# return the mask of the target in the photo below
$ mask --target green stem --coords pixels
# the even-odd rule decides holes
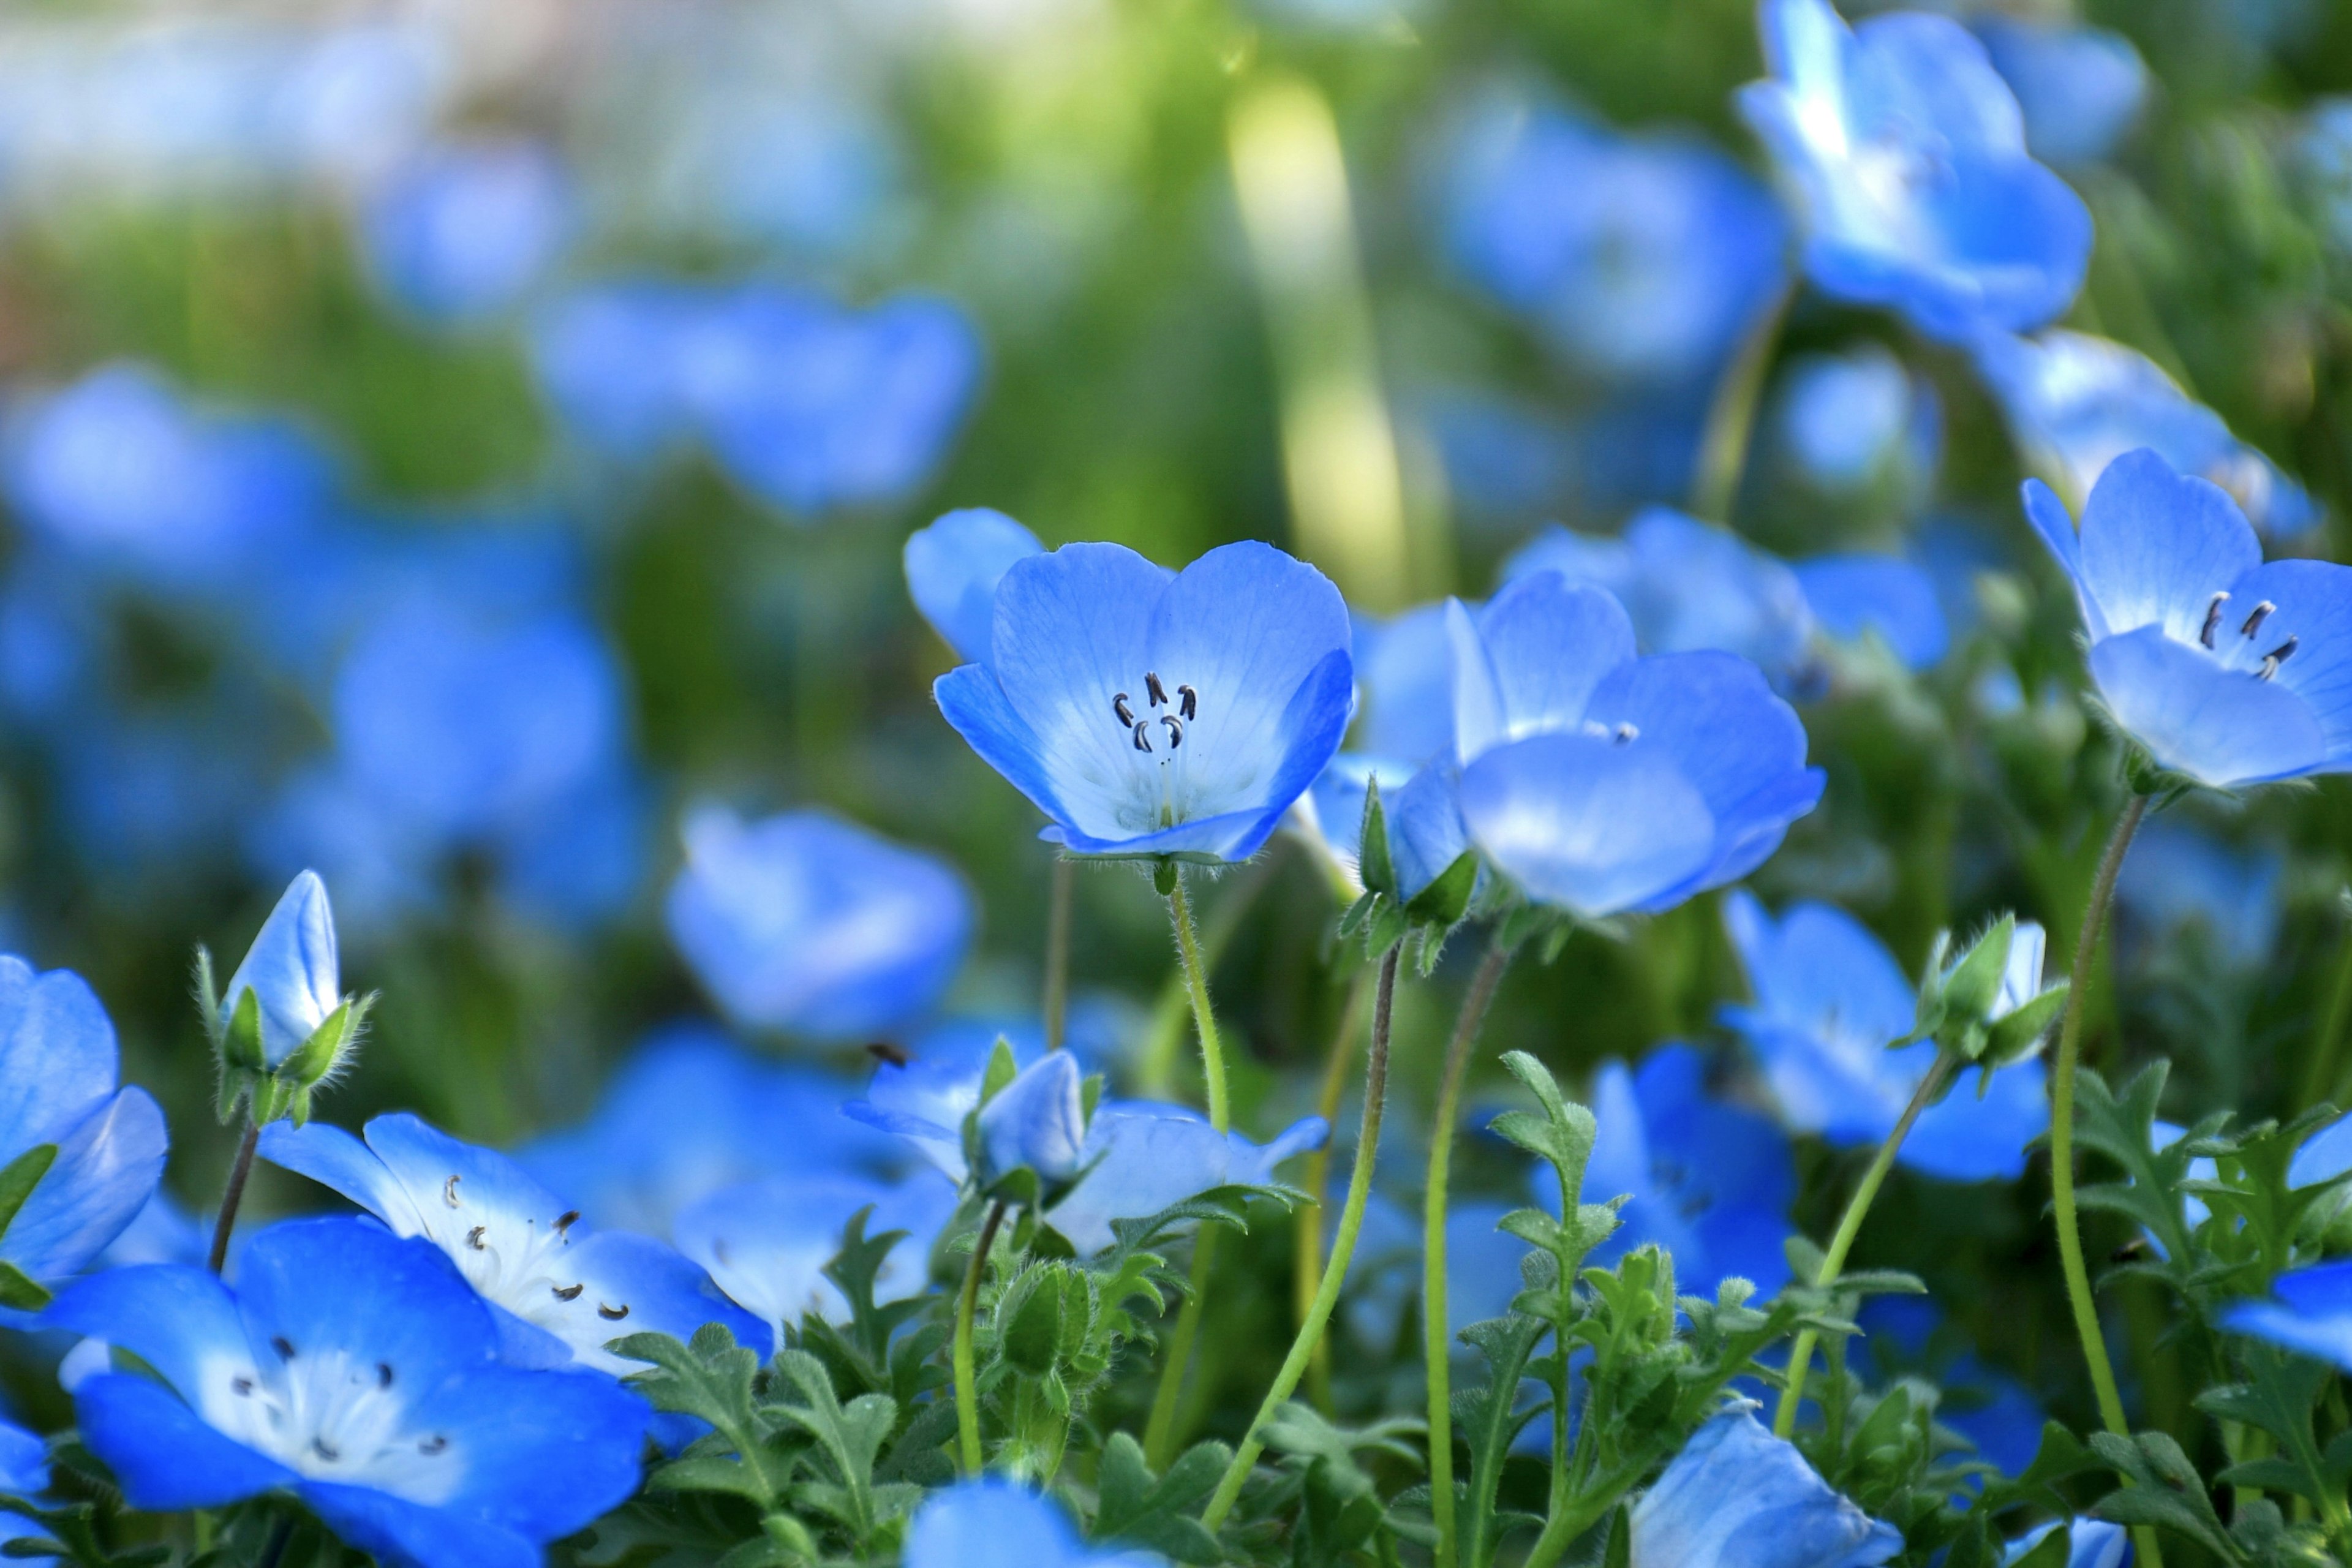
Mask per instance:
[[[1228,1131],[1230,1119],[1224,1058],[1208,991],[1208,978],[1192,914],[1181,866],[1169,896],[1173,925],[1202,1052],[1208,1114],[1213,1126],[1220,1134]]]
[[[2147,795],[2135,795],[2119,817],[2100,858],[2080,928],[2071,969],[2071,981],[2053,1075],[2051,1145],[2053,1218],[2072,1315],[2092,1382],[2102,1423],[2110,1433],[2128,1440],[2130,1432],[2101,1331],[2084,1253],[2076,1202],[2074,1152],[2075,1079],[2082,1047],[2083,1015],[2095,951],[2124,858],[2150,802]],[[2140,1527],[2133,1531],[2140,1568],[2162,1568],[2159,1544],[2152,1527]]]
[[[1216,1240],[1216,1228],[1202,1225],[1196,1236],[1188,1287],[1166,1349],[1166,1358],[1148,1420],[1144,1440],[1146,1462],[1155,1471],[1164,1470],[1172,1457],[1184,1382],[1204,1308],[1207,1282],[1213,1267]]]
[[[2352,1014],[2352,932],[2347,932],[2343,942],[2343,954],[2326,1005],[2316,1026],[2310,1051],[2311,1062],[2300,1103],[2306,1108],[2336,1092],[2336,1067],[2348,1012]]]
[[[217,1276],[223,1272],[234,1226],[256,1155],[259,1129],[257,1121],[249,1115],[224,1193],[208,1259],[209,1269]]]
[[[1299,1185],[1308,1197],[1297,1213],[1294,1281],[1295,1312],[1298,1323],[1306,1322],[1322,1279],[1321,1212],[1328,1195],[1330,1154],[1328,1142],[1308,1155]],[[1328,1057],[1318,1098],[1318,1113],[1328,1126],[1336,1123],[1356,1040],[1370,1000],[1374,970],[1360,970],[1351,984]],[[1318,1340],[1310,1358],[1307,1383],[1310,1399],[1328,1416],[1333,1409],[1328,1342]]]
[[[1075,861],[1057,853],[1052,868],[1044,981],[1043,1022],[1046,1050],[1057,1050],[1064,1042],[1067,1002],[1071,913],[1074,895]]]
[[[1364,1105],[1349,1189],[1333,1242],[1331,1256],[1308,1315],[1202,1515],[1202,1521],[1213,1533],[1229,1515],[1265,1444],[1261,1436],[1268,1421],[1296,1388],[1333,1310],[1350,1262],[1370,1187],[1384,1110],[1393,994],[1400,952],[1392,947],[1381,962],[1367,1066]]]
[[[980,1427],[974,1359],[973,1329],[979,1294],[988,1256],[1005,1212],[1005,1204],[1001,1199],[992,1204],[977,1239],[959,1303],[954,1331],[953,1367],[961,1471],[968,1477],[980,1474],[984,1461]]]
[[[1432,1511],[1436,1538],[1433,1561],[1442,1566],[1457,1561],[1450,1401],[1450,1336],[1448,1330],[1446,1217],[1451,1154],[1462,1088],[1473,1046],[1511,954],[1496,931],[1469,984],[1449,1043],[1433,1117],[1424,1200],[1424,1268],[1423,1310],[1425,1355]]]
[[[1169,1100],[1177,1098],[1176,1074],[1188,1002],[1185,974],[1181,965],[1169,977],[1154,1006],[1150,1026],[1139,1055],[1138,1085],[1144,1098]],[[1206,915],[1199,942],[1205,965],[1213,968],[1240,929],[1242,918],[1280,859],[1277,852],[1269,850],[1230,879]]]
[[[1692,500],[1693,514],[1707,521],[1727,524],[1739,486],[1766,377],[1794,289],[1792,282],[1759,312],[1732,361],[1725,369],[1716,387],[1701,444]]]
[[[1901,1146],[1918,1116],[1936,1099],[1953,1072],[1957,1059],[1948,1053],[1939,1053],[1872,1161],[1852,1196],[1824,1256],[1815,1285],[1826,1287],[1837,1279],[1872,1204],[1894,1164]],[[1774,1435],[1784,1439],[1792,1434],[1801,1407],[1811,1355],[1818,1341],[1818,1331],[1808,1327],[1799,1334],[1790,1355],[1786,1382],[1774,1420]]]

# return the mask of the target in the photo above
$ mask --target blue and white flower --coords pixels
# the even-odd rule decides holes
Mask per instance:
[[[218,1026],[227,1031],[247,993],[256,1002],[263,1061],[273,1068],[303,1045],[347,1002],[341,990],[337,933],[325,884],[315,871],[304,870],[287,888],[233,974],[219,1003]]]
[[[1636,1502],[1630,1520],[1632,1568],[1874,1568],[1903,1550],[1903,1534],[1831,1489],[1792,1445],[1767,1432],[1744,1405],[1721,1413],[1698,1429],[1657,1480]]]
[[[578,200],[570,174],[551,150],[530,141],[502,140],[443,145],[424,151],[369,195],[357,225],[366,273],[393,306],[422,322],[462,328],[492,321],[523,302],[556,262],[577,227]]]

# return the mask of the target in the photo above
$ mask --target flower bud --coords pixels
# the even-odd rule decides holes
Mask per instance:
[[[250,991],[257,1005],[261,1064],[274,1068],[310,1040],[343,1004],[340,984],[337,939],[324,881],[313,871],[304,870],[289,886],[234,973],[220,1002],[219,1025],[225,1033],[231,1031],[242,997]]]
[[[1047,1186],[1070,1181],[1079,1172],[1087,1128],[1081,1074],[1074,1058],[1066,1050],[1048,1053],[1018,1074],[978,1112],[977,1131],[981,1154],[980,1181],[984,1189],[1014,1170],[1030,1169]]]

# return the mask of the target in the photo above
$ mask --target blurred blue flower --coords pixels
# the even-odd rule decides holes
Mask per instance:
[[[2125,1526],[2079,1516],[2068,1521],[2052,1521],[2033,1528],[2006,1545],[2002,1560],[2005,1564],[2018,1563],[2053,1531],[2063,1527],[2069,1530],[2067,1568],[2128,1568],[2133,1554],[2129,1532]]]
[[[1748,661],[1719,651],[1635,658],[1633,623],[1607,592],[1538,571],[1515,579],[1475,618],[1457,604],[1449,608],[1462,821],[1487,860],[1531,897],[1592,919],[1628,910],[1656,911],[1750,872],[1776,849],[1790,823],[1812,808],[1825,782],[1821,771],[1804,767],[1805,730]]]
[[[1677,1291],[1711,1298],[1725,1278],[1745,1277],[1768,1297],[1790,1278],[1783,1245],[1792,1229],[1786,1213],[1796,1194],[1796,1173],[1788,1141],[1766,1116],[1711,1096],[1705,1086],[1705,1058],[1691,1046],[1671,1041],[1654,1049],[1631,1071],[1620,1061],[1604,1062],[1595,1079],[1592,1100],[1597,1133],[1584,1186],[1585,1202],[1626,1195],[1618,1231],[1591,1255],[1593,1263],[1606,1268],[1639,1246],[1654,1243],[1674,1255]],[[1536,1173],[1549,1205],[1558,1212],[1558,1184],[1546,1167]]]
[[[926,1013],[953,979],[971,942],[974,915],[971,895],[953,868],[929,852],[905,847],[821,811],[792,811],[747,824],[724,807],[703,805],[689,812],[683,829],[687,860],[667,895],[669,934],[698,979],[734,1021],[818,1040],[842,1039],[889,1031]]]
[[[1884,945],[1854,918],[1827,904],[1804,900],[1790,906],[1777,922],[1751,895],[1737,889],[1724,902],[1725,923],[1755,995],[1754,1005],[1725,1005],[1722,1017],[1755,1050],[1789,1125],[1840,1146],[1883,1142],[1935,1060],[1937,1047],[1931,1039],[1887,1049],[1914,1030],[1916,991]],[[1896,1156],[1903,1166],[1949,1181],[2015,1180],[2024,1170],[2027,1145],[2048,1128],[2046,1071],[2037,1059],[2011,1064],[1984,1086],[1982,1067],[1960,1074],[1945,1098],[1921,1113]],[[2011,948],[2026,997],[2039,990],[2039,927],[2020,926]],[[2021,973],[2028,956],[2034,973],[2031,983]]]
[[[1987,13],[1969,23],[1991,63],[2014,93],[2022,114],[2027,148],[2036,157],[2062,166],[2092,163],[2106,158],[2137,121],[2148,95],[2148,72],[2136,47],[2123,35],[2100,27],[2060,25]]]
[[[1937,665],[1950,647],[1949,629],[1934,579],[1920,566],[1891,555],[1853,552],[1819,556],[1795,564],[1794,571],[1816,625],[1826,636],[1842,642],[1858,641],[1867,633],[1875,633],[1906,668],[1916,671]]]
[[[1874,1568],[1903,1549],[1903,1534],[1831,1489],[1792,1444],[1772,1436],[1742,1403],[1719,1414],[1699,1428],[1633,1508],[1631,1518],[1631,1561],[1646,1568]]]
[[[356,1219],[283,1223],[255,1237],[241,1253],[236,1292],[203,1268],[157,1264],[108,1271],[76,1284],[44,1313],[45,1324],[104,1340],[135,1353],[162,1378],[112,1372],[85,1380],[75,1394],[79,1436],[112,1470],[132,1507],[162,1512],[218,1507],[280,1489],[292,1489],[342,1540],[403,1568],[534,1568],[546,1543],[578,1531],[635,1492],[647,1406],[611,1380],[503,1366],[490,1313],[434,1248]]]
[[[464,327],[497,319],[521,304],[560,257],[577,224],[576,199],[568,173],[550,148],[520,139],[444,144],[424,152],[370,195],[358,222],[366,272],[391,303],[416,320],[437,325]]]
[[[1013,563],[997,590],[993,662],[967,664],[940,678],[933,689],[945,717],[977,752],[1055,821],[1042,835],[1077,854],[1241,861],[1255,853],[1336,752],[1353,704],[1349,621],[1338,590],[1317,570],[1254,541],[1218,548],[1175,574],[1118,544],[1076,544]]]
[[[1601,379],[1651,383],[1709,381],[1780,290],[1787,270],[1788,226],[1773,196],[1728,158],[1696,137],[1675,134],[1628,137],[1546,106],[1507,99],[1481,105],[1454,149],[1445,183],[1445,243],[1455,267],[1503,304],[1534,320],[1554,347],[1580,369]]]
[[[341,991],[337,935],[325,885],[315,871],[304,870],[286,889],[230,979],[219,1002],[219,1027],[228,1029],[245,994],[250,990],[257,1004],[261,1047],[266,1063],[273,1068],[306,1042],[345,1001]]]
[[[2008,1373],[1983,1363],[1970,1349],[1937,1345],[1945,1322],[1941,1310],[1928,1296],[1881,1295],[1866,1299],[1855,1317],[1864,1334],[1852,1342],[1849,1358],[1871,1381],[1884,1384],[1908,1371],[1926,1371],[1941,1394],[1934,1415],[1938,1424],[1959,1433],[1976,1447],[1977,1456],[2009,1477],[2021,1474],[2037,1454],[2047,1415],[2030,1390]]]
[[[961,1133],[965,1121],[978,1106],[988,1064],[1000,1037],[1013,1049],[1016,1065],[1026,1067],[1042,1054],[1042,1040],[1014,1039],[991,1029],[941,1031],[924,1043],[901,1053],[905,1059],[884,1059],[874,1072],[864,1097],[845,1102],[845,1113],[861,1123],[906,1140],[912,1150],[961,1188],[971,1174]]]
[[[653,220],[665,229],[787,246],[823,258],[852,258],[876,239],[877,222],[887,217],[901,160],[888,122],[863,102],[802,82],[781,82],[754,58],[726,66],[705,61],[681,83],[680,101],[660,103],[650,202]]]
[[[2232,500],[2207,481],[2179,475],[2158,455],[2143,449],[2116,459],[2101,477],[2084,510],[2080,536],[2061,500],[2037,479],[2024,484],[2025,511],[2076,588],[2091,645],[2088,664],[2101,698],[2118,726],[2162,768],[2220,789],[2352,768],[2352,568],[2310,559],[2263,563],[2260,541]]]
[[[1070,1053],[1054,1050],[1025,1066],[980,1110],[975,1131],[982,1166],[973,1175],[984,1189],[1018,1168],[1032,1171],[1053,1192],[1079,1171],[1087,1131],[1080,1068]]]
[[[659,1241],[616,1230],[593,1230],[509,1157],[457,1141],[406,1112],[373,1118],[364,1128],[365,1142],[330,1124],[274,1122],[262,1131],[261,1157],[342,1194],[404,1237],[421,1237],[439,1249],[495,1312],[503,1357],[517,1365],[549,1367],[577,1363],[621,1375],[640,1367],[604,1348],[608,1342],[628,1333],[654,1331],[685,1341],[702,1324],[718,1321],[755,1343],[757,1326],[724,1299],[701,1269]]]
[[[54,1159],[0,1237],[0,1261],[43,1285],[53,1285],[85,1267],[132,1221],[155,1191],[165,1163],[169,1142],[162,1111],[144,1089],[119,1087],[119,1052],[113,1026],[95,994],[79,976],[64,969],[39,973],[20,958],[0,954],[0,1169],[43,1145],[55,1146]]]
[[[1563,515],[1612,519],[1646,503],[1674,500],[1687,493],[1699,455],[1708,401],[1692,389],[1664,389],[1639,395],[1619,395],[1568,416],[1528,400],[1498,395],[1489,389],[1453,386],[1424,394],[1416,411],[1439,448],[1449,496],[1470,526],[1517,532],[1531,518]]]
[[[1444,603],[1423,605],[1384,619],[1358,615],[1353,621],[1353,663],[1360,689],[1359,707],[1350,733],[1352,751],[1417,765],[1451,749],[1454,735],[1451,655]]]
[[[1044,551],[1032,531],[1003,513],[983,507],[950,511],[908,537],[903,552],[903,567],[911,597],[923,616],[964,662],[983,665],[989,663],[993,637],[995,592],[1000,582],[1013,563]]]
[[[859,1211],[871,1209],[864,1233],[869,1238],[898,1229],[909,1233],[887,1255],[875,1276],[875,1300],[883,1303],[911,1298],[926,1288],[930,1250],[958,1205],[957,1189],[926,1169],[895,1184],[813,1169],[803,1173],[771,1176],[715,1191],[685,1209],[677,1219],[676,1238],[681,1253],[708,1270],[719,1289],[767,1324],[777,1349],[808,1313],[837,1324],[850,1318],[849,1303],[824,1272],[838,1254],[847,1224]]]
[[[1349,1277],[1344,1321],[1351,1337],[1368,1356],[1386,1360],[1396,1349],[1406,1310],[1419,1300],[1423,1283],[1423,1218],[1376,1190],[1369,1196]],[[1500,1220],[1518,1204],[1474,1197],[1454,1199],[1449,1205],[1445,1222],[1448,1337],[1473,1324],[1505,1315],[1524,1284],[1519,1265],[1531,1249],[1524,1240],[1497,1229]],[[1456,1342],[1455,1354],[1466,1356],[1475,1352]]]
[[[1988,333],[1974,348],[1979,372],[2000,403],[2015,438],[2032,464],[2061,486],[2068,503],[2079,508],[2112,460],[2135,448],[2150,448],[2178,470],[2207,479],[2231,493],[2258,530],[2273,537],[2296,537],[2318,524],[2324,514],[2303,488],[2280,471],[2260,450],[2234,437],[2218,414],[2189,398],[2164,371],[2136,350],[2088,334],[2056,328],[2031,339]]]
[[[1546,527],[1504,564],[1506,584],[1545,572],[1608,590],[1630,616],[1640,649],[1652,655],[1712,649],[1736,654],[1783,682],[1797,675],[1813,628],[1805,593],[1790,566],[1729,531],[1664,507],[1649,507],[1635,516],[1618,538],[1580,534],[1558,526]]]
[[[680,352],[702,307],[703,296],[688,286],[651,279],[630,279],[587,287],[556,299],[536,314],[530,327],[529,348],[533,372],[541,395],[573,437],[593,449],[621,460],[642,461],[687,438],[693,427]]]
[[[2119,878],[2116,891],[2119,929],[2136,947],[2189,933],[2231,969],[2260,970],[2273,955],[2281,918],[2278,898],[2283,865],[2275,850],[2242,851],[2196,828],[2166,817],[2147,823],[2137,836]]]
[[[2221,1319],[2222,1327],[2347,1370],[2352,1370],[2352,1259],[2340,1259],[2288,1270],[2273,1279],[2272,1299],[2235,1300],[2223,1309]]]
[[[930,1493],[917,1510],[907,1532],[903,1568],[1160,1568],[1165,1560],[1146,1552],[1098,1552],[1085,1547],[1068,1519],[1055,1503],[1013,1481],[984,1478],[964,1480]]]
[[[2018,101],[1974,37],[1950,18],[1907,11],[1881,16],[1851,29],[1826,0],[1764,0],[1761,31],[1771,78],[1742,89],[1740,110],[1768,147],[1805,214],[1804,269],[1817,287],[1837,299],[1895,308],[1931,337],[1964,342],[1988,328],[2031,329],[2063,311],[2083,283],[2092,242],[2091,214],[2064,181],[2029,156]]]
[[[1913,376],[1885,345],[1869,342],[1846,353],[1801,354],[1781,373],[1774,416],[1779,439],[1799,474],[1814,489],[1829,495],[1851,495],[1891,476],[1913,490],[1931,480],[1941,456],[1942,407],[1929,383]]]
[[[47,1444],[38,1435],[0,1419],[0,1492],[26,1497],[46,1489],[50,1482]],[[6,1529],[5,1521],[0,1521],[0,1529]]]
[[[1083,1256],[1113,1245],[1112,1219],[1145,1218],[1210,1188],[1227,1184],[1266,1185],[1276,1181],[1276,1168],[1293,1156],[1321,1148],[1329,1135],[1328,1124],[1319,1117],[1303,1117],[1262,1146],[1240,1133],[1218,1133],[1204,1117],[1186,1107],[1154,1101],[1107,1101],[1097,1109],[1079,1155],[1080,1179],[1044,1216]]]

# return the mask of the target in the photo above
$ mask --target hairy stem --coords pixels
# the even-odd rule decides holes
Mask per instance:
[[[954,1331],[953,1363],[961,1467],[966,1476],[978,1476],[984,1463],[977,1401],[973,1331],[978,1299],[989,1253],[1006,1210],[1003,1200],[993,1202],[977,1238],[959,1303]]]
[[[1817,1286],[1832,1285],[1842,1270],[1865,1217],[1918,1116],[1938,1095],[1958,1064],[1950,1053],[1939,1053],[1879,1149],[1853,1194],[1823,1258]],[[1801,1405],[1811,1356],[1819,1335],[1810,1327],[1800,1332],[1790,1357],[1787,1380],[1774,1419],[1774,1435],[1785,1439],[1793,1432]]]
[[[1451,1154],[1461,1092],[1473,1047],[1511,955],[1497,932],[1491,941],[1466,990],[1449,1043],[1433,1117],[1424,1197],[1424,1269],[1423,1299],[1432,1510],[1436,1537],[1434,1562],[1443,1566],[1456,1562],[1452,1428],[1450,1419],[1450,1347],[1445,1227]]]
[[[1393,995],[1400,952],[1393,947],[1381,958],[1367,1065],[1364,1106],[1349,1186],[1333,1241],[1332,1251],[1315,1300],[1278,1373],[1203,1513],[1202,1522],[1214,1532],[1231,1511],[1264,1445],[1261,1434],[1269,1420],[1296,1388],[1333,1310],[1355,1247],[1373,1174],[1384,1108]]]
[[[1046,1050],[1057,1050],[1064,1042],[1067,1004],[1071,912],[1074,895],[1075,861],[1057,853],[1052,868],[1044,980],[1043,1023]]]
[[[1173,1457],[1177,1421],[1186,1375],[1204,1308],[1207,1283],[1213,1267],[1217,1237],[1215,1227],[1204,1225],[1197,1231],[1187,1290],[1166,1348],[1166,1357],[1146,1426],[1144,1444],[1147,1463],[1153,1470],[1163,1470]]]
[[[1302,1325],[1310,1314],[1322,1276],[1322,1210],[1328,1193],[1330,1154],[1328,1141],[1308,1155],[1300,1184],[1309,1200],[1298,1208],[1296,1219],[1294,1288],[1296,1319]],[[1336,1121],[1355,1044],[1370,996],[1375,970],[1360,970],[1351,983],[1327,1062],[1318,1099],[1318,1113],[1328,1126]],[[1311,1401],[1328,1416],[1332,1411],[1328,1346],[1319,1339],[1311,1353],[1307,1382]]]
[[[226,1185],[210,1250],[207,1266],[216,1276],[223,1272],[234,1226],[257,1152],[259,1124],[248,1114],[247,1124]]]
[[[1169,1100],[1176,1097],[1176,1075],[1188,1003],[1186,978],[1181,964],[1169,977],[1154,1005],[1150,1026],[1139,1054],[1138,1089],[1144,1098]],[[1213,968],[1236,934],[1245,913],[1280,860],[1278,848],[1259,856],[1229,878],[1202,921],[1199,942],[1204,965]]]
[[[1230,1118],[1223,1053],[1210,999],[1206,973],[1181,868],[1170,894],[1171,917],[1202,1051],[1208,1113],[1213,1127],[1222,1134],[1229,1130]]]

